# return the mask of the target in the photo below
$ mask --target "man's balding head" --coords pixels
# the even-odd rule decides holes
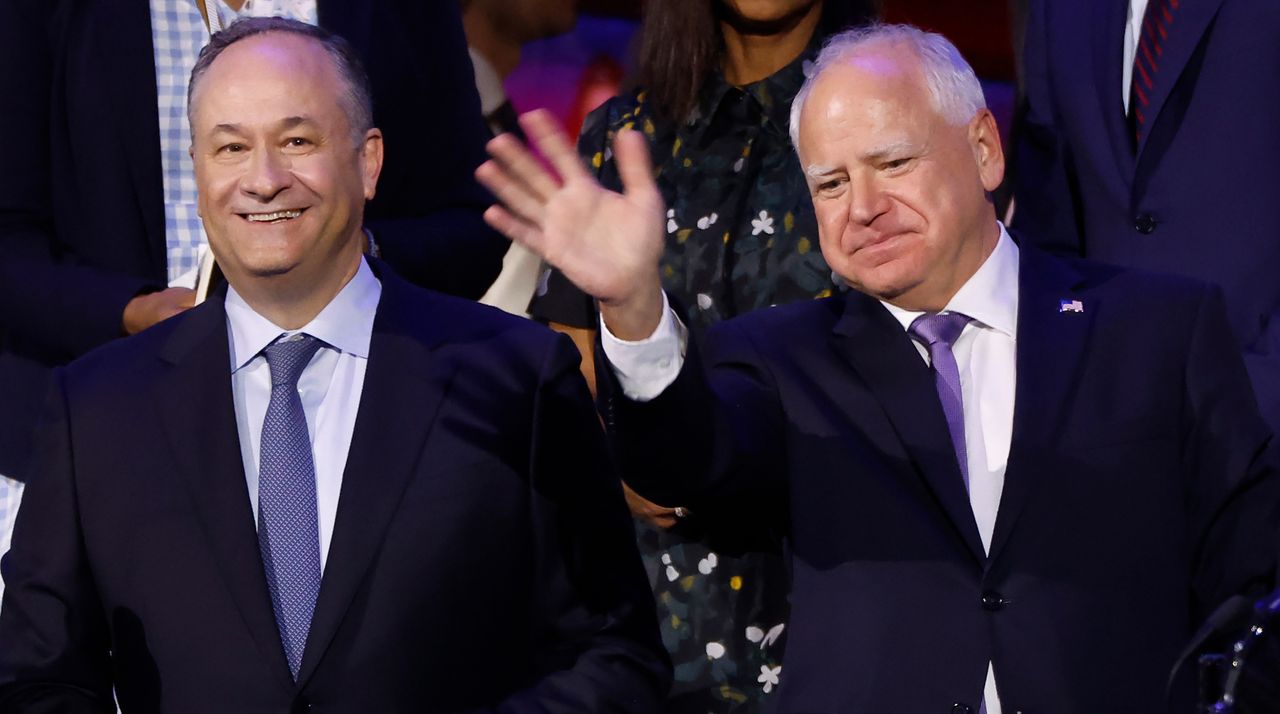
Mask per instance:
[[[372,91],[367,73],[354,48],[343,38],[320,27],[291,19],[275,17],[242,18],[214,35],[200,53],[189,80],[187,110],[189,123],[194,115],[199,84],[209,68],[226,49],[249,38],[269,33],[282,33],[312,40],[324,50],[341,79],[345,88],[340,101],[352,129],[353,142],[361,143],[366,132],[374,127],[372,104]]]
[[[791,130],[813,199],[824,256],[835,272],[860,291],[909,309],[940,310],[994,249],[999,231],[987,193],[999,185],[1005,167],[998,132],[973,72],[946,38],[905,26],[878,26],[849,31],[830,39],[793,105]]]

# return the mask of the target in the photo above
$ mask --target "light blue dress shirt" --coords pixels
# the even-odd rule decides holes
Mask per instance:
[[[283,334],[307,333],[325,343],[301,374],[298,388],[308,425],[316,472],[321,568],[323,572],[333,531],[341,485],[363,387],[375,311],[381,295],[381,285],[362,257],[358,272],[312,321],[298,330],[285,331],[257,313],[229,286],[225,304],[231,357],[233,399],[242,458],[255,524],[257,519],[260,438],[271,391],[269,368],[261,351]]]

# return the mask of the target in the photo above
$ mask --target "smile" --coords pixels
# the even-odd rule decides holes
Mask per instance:
[[[305,209],[294,209],[290,210],[284,210],[267,213],[250,213],[240,214],[242,217],[251,222],[258,222],[271,223],[289,220],[299,217]]]

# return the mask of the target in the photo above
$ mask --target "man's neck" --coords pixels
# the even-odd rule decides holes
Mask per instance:
[[[979,270],[990,257],[998,244],[1001,234],[1001,225],[992,217],[991,221],[980,229],[976,237],[967,238],[965,242],[974,247],[961,254],[956,262],[955,271],[944,284],[935,287],[928,292],[912,291],[890,298],[880,298],[886,302],[909,312],[938,312],[944,310],[958,292]]]
[[[745,27],[728,20],[722,20],[720,24],[725,44],[724,64],[722,68],[726,81],[736,86],[742,86],[767,78],[790,63],[806,49],[818,25],[822,12],[822,2],[811,4],[804,12],[798,13],[766,27]]]
[[[360,266],[362,256],[357,252],[345,272],[309,279],[305,276],[285,275],[268,278],[258,278],[233,286],[244,301],[252,310],[283,330],[297,330],[311,322],[354,277]]]

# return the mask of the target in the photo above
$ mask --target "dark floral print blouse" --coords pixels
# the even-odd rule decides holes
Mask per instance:
[[[678,125],[656,119],[643,90],[615,97],[589,116],[579,139],[579,153],[604,186],[621,190],[610,147],[618,130],[638,128],[649,140],[658,183],[666,204],[666,247],[660,268],[665,289],[682,305],[695,332],[747,311],[782,303],[829,296],[834,288],[830,270],[820,254],[815,220],[804,178],[787,132],[791,102],[802,83],[810,51],[770,77],[743,87],[730,86],[718,73],[709,80],[691,117]],[[675,679],[668,712],[767,712],[781,677],[789,582],[784,561],[779,553],[754,553],[736,558],[714,550],[701,537],[696,513],[668,532],[638,523],[640,549],[653,584],[663,640],[674,661]],[[591,300],[554,272],[530,308],[535,318],[595,329],[597,316]]]

